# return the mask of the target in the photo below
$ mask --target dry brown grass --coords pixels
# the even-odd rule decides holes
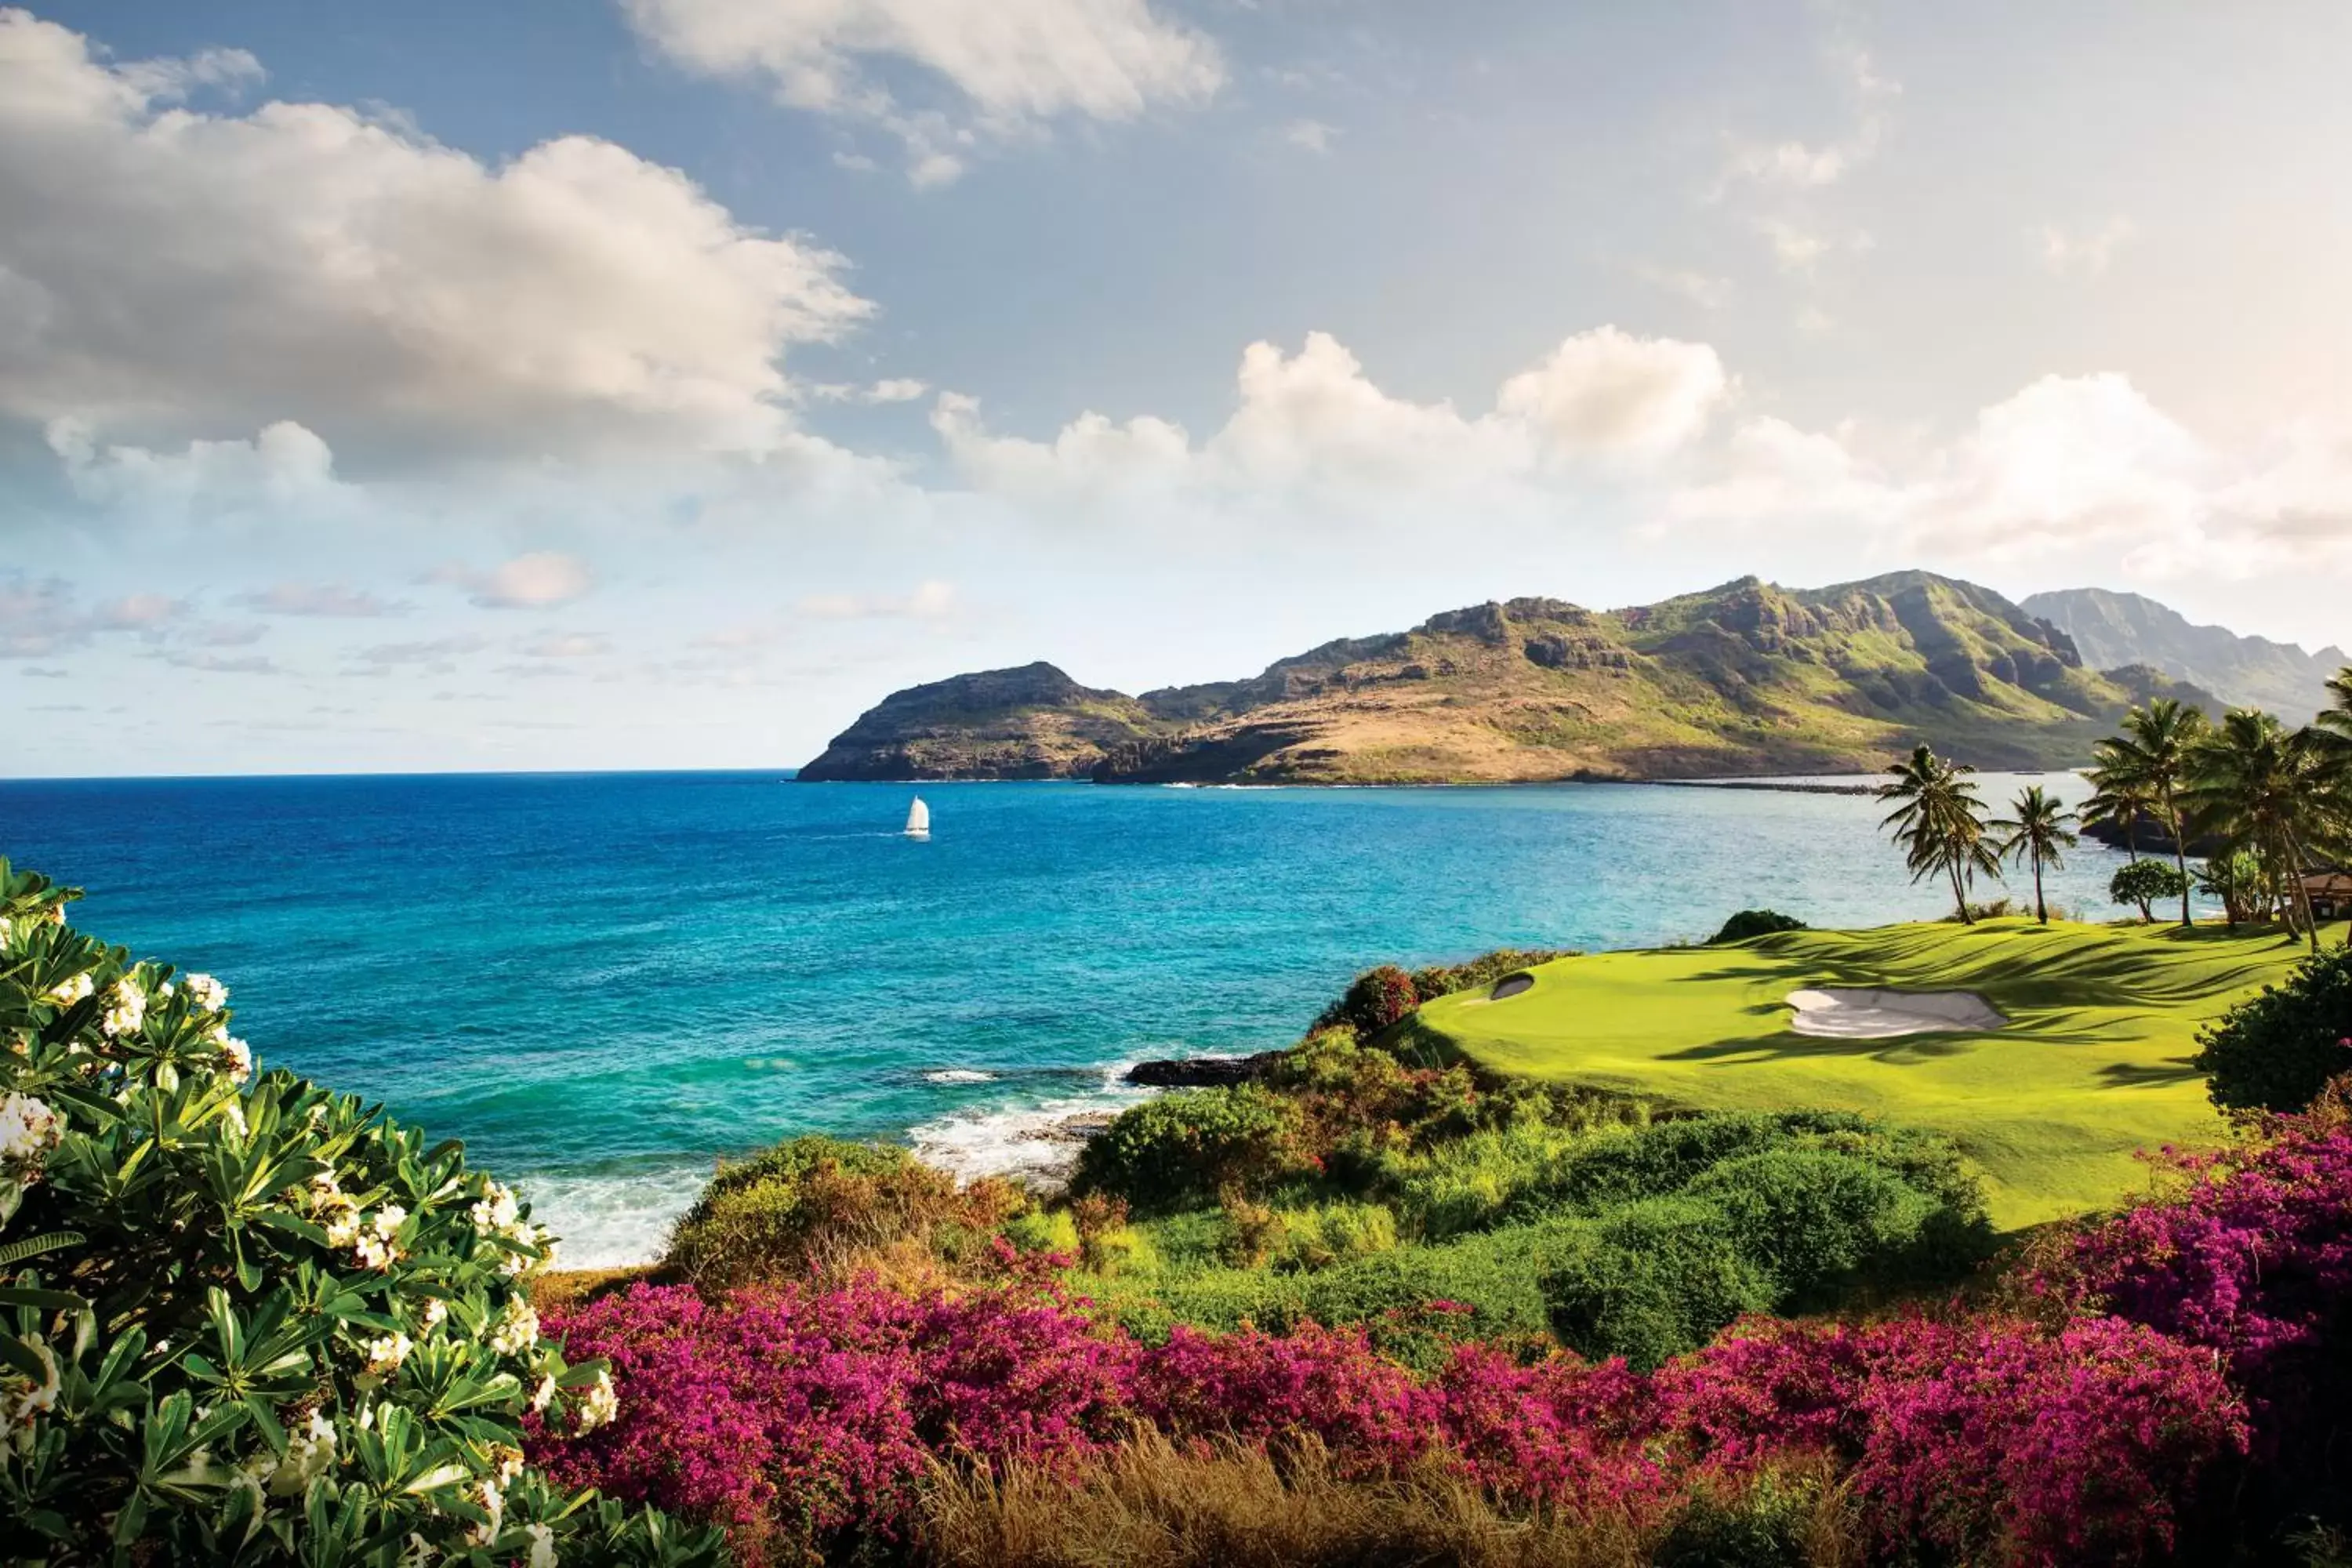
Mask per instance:
[[[1241,1443],[1181,1446],[1145,1433],[1101,1460],[1078,1468],[1014,1466],[1003,1475],[943,1468],[928,1489],[916,1536],[917,1560],[941,1568],[1636,1568],[1675,1559],[1666,1531],[1611,1513],[1587,1517],[1503,1511],[1473,1485],[1434,1463],[1403,1478],[1371,1482],[1342,1479],[1320,1447],[1309,1443],[1276,1457]],[[1815,1568],[1848,1568],[1861,1560],[1835,1489],[1822,1487],[1800,1524],[1799,1559]],[[1720,1557],[1692,1554],[1681,1562],[1718,1562]]]
[[[533,1307],[541,1312],[571,1309],[637,1282],[659,1279],[656,1267],[645,1265],[599,1269],[554,1270],[538,1276],[529,1282],[528,1289]]]

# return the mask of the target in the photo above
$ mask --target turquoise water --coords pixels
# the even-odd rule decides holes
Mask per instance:
[[[1427,963],[1506,944],[1602,947],[1703,939],[1732,910],[1767,904],[1828,926],[1939,914],[1941,894],[1908,884],[1867,798],[1612,785],[1402,790],[1185,789],[1022,784],[925,785],[935,837],[920,844],[897,835],[914,789],[895,785],[789,784],[768,773],[34,782],[0,783],[0,854],[89,890],[76,923],[136,952],[215,973],[231,985],[238,1028],[263,1058],[386,1103],[521,1184],[581,1265],[643,1258],[717,1158],[802,1130],[913,1138],[928,1155],[967,1172],[1021,1164],[1055,1117],[1128,1098],[1112,1081],[1122,1064],[1148,1056],[1250,1050],[1288,1042],[1354,972],[1381,959]],[[2085,844],[2053,884],[2053,898],[2092,912],[2119,854]],[[1987,798],[2007,799],[2015,780],[1988,775]],[[2078,779],[2043,780],[2079,798]]]

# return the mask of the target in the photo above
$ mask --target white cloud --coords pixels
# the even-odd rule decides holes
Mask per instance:
[[[307,584],[288,582],[236,595],[233,602],[247,609],[271,615],[299,616],[369,618],[404,614],[408,605],[340,584]]]
[[[1498,413],[1527,419],[1559,450],[1575,454],[1657,458],[1682,447],[1696,437],[1731,388],[1717,352],[1708,345],[1667,339],[1643,339],[1606,326],[1567,339],[1546,362],[1505,382],[1496,399]]]
[[[295,431],[371,468],[449,454],[529,457],[593,450],[767,451],[790,429],[784,351],[843,335],[870,310],[839,281],[840,258],[808,243],[748,229],[683,175],[590,136],[551,140],[493,167],[386,118],[325,104],[270,102],[240,115],[173,107],[193,86],[249,80],[254,73],[225,58],[110,65],[78,34],[13,10],[0,16],[0,412],[63,427],[62,443],[96,453],[97,434],[142,447],[216,440],[226,430]]]
[[[1723,181],[1789,191],[1816,190],[1837,184],[1876,154],[1887,125],[1886,100],[1902,93],[1901,84],[1881,72],[1867,51],[1848,40],[1834,42],[1826,53],[1853,113],[1853,125],[1844,136],[1828,142],[1812,143],[1792,138],[1769,142],[1733,137],[1724,163]]]
[[[1290,144],[1317,154],[1328,154],[1339,132],[1339,128],[1313,119],[1299,119],[1289,122],[1282,132],[1283,139]]]
[[[1383,391],[1346,347],[1327,333],[1311,332],[1295,355],[1262,341],[1244,349],[1236,380],[1237,405],[1224,425],[1197,447],[1181,425],[1147,415],[1119,422],[1088,411],[1044,441],[989,432],[972,398],[943,394],[932,418],[952,461],[973,487],[1029,508],[1074,513],[1090,520],[1205,500],[1274,514],[1287,507],[1339,516],[1446,500],[1524,498],[1556,468],[1587,467],[1622,472],[1659,462],[1697,437],[1733,387],[1712,347],[1601,328],[1570,337],[1537,364],[1503,383],[1491,413],[1467,416],[1448,402],[1420,404]]]
[[[1635,268],[1637,276],[1655,287],[1678,296],[1705,310],[1718,310],[1729,304],[1737,289],[1731,279],[1690,269],[1645,266]]]
[[[523,641],[519,650],[536,658],[573,658],[597,657],[611,652],[610,638],[601,634],[551,632]]]
[[[803,597],[796,606],[802,615],[814,618],[833,620],[903,618],[937,620],[954,613],[958,597],[951,583],[929,579],[918,584],[910,594],[900,595],[826,595]],[[754,646],[740,636],[730,642],[723,634],[704,639],[700,646],[738,647]]]
[[[35,579],[22,573],[0,573],[0,658],[38,658],[80,647],[104,633],[133,633],[147,640],[157,640],[189,610],[186,600],[158,593],[137,593],[94,605],[85,605],[70,584],[57,578]]]
[[[2127,217],[2115,216],[2091,226],[2070,230],[2056,225],[2046,225],[2037,234],[2044,264],[2054,275],[2096,277],[2106,272],[2116,250],[2137,235],[2136,227]]]
[[[824,402],[886,405],[916,401],[929,392],[929,384],[918,378],[883,378],[865,386],[844,384],[818,384],[807,389],[812,395]]]
[[[1222,54],[1204,36],[1156,14],[1141,0],[625,0],[625,11],[638,32],[681,65],[713,76],[763,78],[787,106],[876,124],[904,143],[909,176],[920,186],[957,178],[970,152],[982,142],[1030,132],[1061,115],[1126,121],[1158,105],[1188,106],[1210,100],[1225,80]],[[951,89],[933,106],[910,106],[867,67],[881,62],[913,64]]]
[[[503,609],[551,607],[572,602],[591,591],[594,579],[587,564],[576,556],[558,552],[538,552],[518,556],[487,571],[453,563],[436,568],[422,579],[427,583],[457,587],[467,591],[476,607]]]
[[[2187,577],[2242,578],[2272,571],[2352,567],[2352,434],[2302,427],[2242,453],[2222,452],[2160,409],[2121,374],[2042,377],[1979,412],[1954,439],[1884,462],[1864,458],[1855,429],[1808,433],[1774,417],[1745,421],[1713,459],[1710,473],[1676,491],[1667,510],[1673,521],[1742,525],[1801,523],[1880,558],[2004,563],[2062,556],[2110,564],[2133,580],[2158,583]]]

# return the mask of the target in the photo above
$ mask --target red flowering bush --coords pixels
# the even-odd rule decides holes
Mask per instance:
[[[1699,1461],[1748,1468],[1793,1449],[1818,1448],[1843,1461],[1873,1531],[1884,1544],[1930,1542],[1961,1561],[2049,1564],[2141,1562],[2170,1552],[2189,1506],[2248,1444],[2243,1405],[2207,1353],[2117,1318],[2077,1320],[2054,1331],[2000,1317],[1952,1323],[1912,1316],[1864,1328],[1781,1326],[1718,1344],[1659,1375],[1668,1423]]]
[[[2090,1303],[2220,1357],[2252,1410],[2257,1454],[2275,1507],[2288,1511],[2342,1490],[2351,1479],[2345,1413],[2352,1397],[2352,1127],[2304,1119],[2251,1154],[2169,1157],[2186,1189],[2175,1200],[2145,1205],[2076,1235],[2060,1266],[2041,1275],[2040,1286],[2068,1304]]]

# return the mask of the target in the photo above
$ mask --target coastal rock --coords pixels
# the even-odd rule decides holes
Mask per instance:
[[[1123,1081],[1140,1086],[1159,1088],[1230,1087],[1262,1078],[1282,1052],[1265,1051],[1244,1057],[1205,1057],[1150,1060],[1137,1063],[1125,1073]]]

